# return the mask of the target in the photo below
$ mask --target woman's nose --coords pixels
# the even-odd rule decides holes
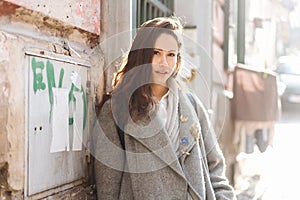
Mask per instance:
[[[168,66],[167,57],[166,55],[162,55],[160,61],[160,63],[159,64],[164,66]]]

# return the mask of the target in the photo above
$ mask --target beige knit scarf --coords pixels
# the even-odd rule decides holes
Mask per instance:
[[[179,142],[179,114],[178,112],[179,108],[179,104],[178,87],[176,81],[172,78],[171,77],[168,81],[168,88],[169,88],[168,92],[164,96],[159,103],[159,107],[158,112],[161,112],[162,119],[171,142],[176,153],[178,156]]]

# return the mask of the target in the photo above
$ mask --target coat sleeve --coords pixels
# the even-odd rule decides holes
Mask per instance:
[[[204,152],[206,155],[206,160],[209,172],[210,179],[215,195],[216,199],[229,200],[236,199],[234,191],[227,178],[225,175],[225,161],[224,157],[217,140],[215,133],[203,104],[201,102],[195,95],[192,94],[195,105],[197,114],[200,122],[202,133],[203,140],[205,148]]]
[[[122,148],[111,110],[110,99],[104,103],[104,104],[98,116],[96,127],[94,132],[96,140],[95,143],[95,156],[94,169],[96,185],[97,193],[97,199],[99,200],[103,199],[108,200],[112,200],[119,199],[120,190],[123,172],[125,160],[125,154]]]

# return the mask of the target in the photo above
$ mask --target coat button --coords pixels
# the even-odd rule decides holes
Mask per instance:
[[[182,150],[181,153],[186,155],[190,155],[191,154],[187,151]]]
[[[185,145],[189,144],[188,138],[187,137],[183,137],[181,138],[180,139],[180,144]]]
[[[188,117],[184,117],[182,114],[180,117],[180,121],[183,122],[184,122],[188,121]]]

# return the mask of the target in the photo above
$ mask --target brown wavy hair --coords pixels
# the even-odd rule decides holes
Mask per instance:
[[[182,25],[180,20],[176,17],[160,17],[148,21],[142,24],[133,42],[127,58],[123,62],[120,69],[113,78],[113,86],[112,99],[114,100],[113,105],[114,105],[113,110],[119,116],[115,116],[115,119],[120,128],[123,128],[130,114],[133,121],[144,120],[149,120],[149,110],[155,106],[156,101],[153,96],[150,86],[152,81],[152,65],[151,65],[154,52],[154,43],[161,34],[167,34],[172,36],[177,40],[179,50],[181,48],[182,44],[180,35],[182,31]],[[181,57],[179,52],[177,58],[177,65],[172,77],[176,76],[179,70],[181,62]]]

